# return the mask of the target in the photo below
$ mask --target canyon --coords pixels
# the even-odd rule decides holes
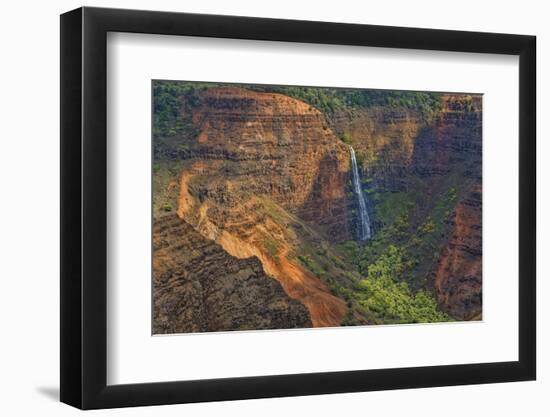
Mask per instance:
[[[390,245],[402,246],[405,266],[396,279],[406,281],[412,292],[427,290],[450,320],[481,319],[481,95],[440,95],[437,111],[428,118],[425,113],[403,106],[377,106],[349,107],[324,112],[299,97],[252,87],[210,85],[177,94],[179,131],[156,135],[153,181],[154,303],[154,333],[334,326],[378,323],[366,311],[360,297],[355,294],[371,266]],[[356,152],[361,191],[368,207],[358,206],[349,147]],[[356,239],[364,215],[371,217],[368,238]]]

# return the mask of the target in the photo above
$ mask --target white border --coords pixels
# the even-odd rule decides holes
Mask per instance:
[[[270,42],[213,39],[116,33],[108,36],[108,374],[108,384],[152,382],[243,376],[518,360],[518,315],[518,58],[514,56],[415,51]],[[245,332],[151,337],[150,301],[151,297],[150,206],[151,190],[150,167],[150,97],[151,79],[164,79],[443,91],[483,93],[483,285],[484,291],[483,322],[427,325],[381,326],[328,329]]]

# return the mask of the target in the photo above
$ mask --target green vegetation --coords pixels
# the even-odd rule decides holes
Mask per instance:
[[[162,161],[154,163],[153,168],[154,175],[152,176],[153,186],[153,214],[155,217],[166,213],[173,212],[177,209],[178,205],[179,188],[174,186],[179,180],[179,175],[181,171],[182,163],[177,161]]]
[[[356,325],[364,322],[357,320],[357,314],[371,324],[388,324],[442,322],[452,320],[447,315],[439,310],[434,296],[424,288],[413,290],[404,274],[410,274],[412,267],[410,254],[405,248],[390,244],[384,248],[377,248],[380,252],[371,263],[366,263],[359,268],[361,273],[353,272],[353,264],[361,257],[362,251],[368,251],[369,245],[362,247],[353,240],[334,246],[340,255],[323,257],[321,253],[312,248],[303,248],[309,253],[298,256],[299,262],[328,285],[332,293],[346,301],[349,309],[347,316],[342,325]]]
[[[281,86],[243,85],[243,87],[259,91],[276,92],[296,98],[305,102],[325,113],[331,113],[352,108],[379,106],[395,108],[401,107],[419,112],[425,120],[430,120],[441,108],[440,94],[425,92],[380,90],[364,89],[327,88],[311,87]]]
[[[277,242],[272,238],[267,238],[264,243],[264,245],[268,252],[271,257],[275,257],[278,254],[279,250],[279,246]]]
[[[450,317],[439,311],[436,299],[429,289],[429,273],[437,259],[433,256],[438,254],[442,241],[440,236],[446,224],[438,213],[448,210],[450,199],[456,198],[456,193],[451,187],[435,205],[431,212],[419,226],[409,217],[416,197],[414,193],[387,193],[378,196],[381,207],[381,218],[384,224],[365,245],[355,241],[348,241],[330,246],[338,256],[328,255],[318,248],[306,246],[298,258],[305,267],[325,282],[333,293],[347,302],[349,311],[343,325],[355,325],[363,323],[358,317],[362,317],[370,324],[392,324],[451,321]]]
[[[392,245],[400,249],[402,270],[394,272],[395,278],[406,282],[414,289],[425,288],[430,280],[429,274],[433,271],[449,231],[448,219],[457,200],[457,191],[454,186],[450,186],[437,197],[427,200],[423,191],[424,184],[420,183],[408,192],[401,192],[371,193],[370,197],[375,207],[375,215],[379,225],[377,230],[372,239],[358,250],[356,256],[356,261],[360,273],[364,276],[369,276],[370,268]],[[452,184],[455,180],[450,176],[447,183]]]
[[[327,271],[326,267],[323,266],[317,263],[318,262],[311,257],[312,256],[306,255],[298,255],[298,258],[303,265],[312,272],[312,273],[320,278],[324,278],[324,275],[325,277]]]
[[[405,282],[396,282],[387,276],[374,279],[366,279],[361,282],[360,287],[363,292],[360,296],[359,304],[368,320],[376,324],[428,323],[450,321],[449,317],[438,310],[435,298],[424,290],[420,290],[416,294],[412,294]]]
[[[198,101],[196,90],[201,90],[201,85],[193,83],[166,81],[153,81],[153,138],[173,136],[193,127],[190,118],[190,114],[186,115],[182,114],[182,109],[185,104],[191,106],[196,105]]]
[[[348,241],[336,244],[335,246],[338,251],[349,264],[354,264],[356,263],[360,248],[358,242],[354,241]]]
[[[372,197],[376,203],[377,213],[377,218],[385,225],[389,225],[401,218],[405,217],[414,204],[410,194],[406,192],[391,192],[387,193],[378,193],[373,195]]]
[[[345,131],[341,138],[342,141],[347,144],[350,145],[352,144],[352,137],[350,133]]]
[[[356,158],[358,165],[360,168],[360,169],[365,167],[366,165],[366,161],[367,159],[364,151],[362,150],[356,150]]]
[[[433,271],[437,264],[442,247],[445,243],[450,230],[448,219],[457,200],[457,179],[451,174],[440,187],[435,189],[424,181],[411,185],[410,191],[392,192],[379,192],[371,181],[363,186],[374,187],[369,190],[369,198],[374,206],[377,227],[372,239],[364,243],[350,241],[337,244],[333,246],[339,255],[340,262],[346,266],[348,271],[357,271],[347,275],[345,279],[337,277],[333,281],[327,274],[321,275],[333,293],[346,301],[350,310],[344,321],[344,325],[356,325],[362,323],[360,317],[372,324],[391,324],[451,321],[450,317],[439,310],[435,297],[432,293]],[[431,199],[424,198],[429,189],[434,193]],[[314,273],[315,267],[304,261],[305,266]]]
[[[407,267],[403,250],[391,244],[384,253],[372,264],[368,266],[368,277],[360,282],[356,295],[361,312],[371,321],[377,323],[416,323],[449,321],[449,317],[438,310],[434,297],[424,290],[420,290],[413,294],[406,282],[397,279]]]
[[[153,150],[155,161],[188,159],[192,154],[192,145],[199,132],[192,119],[193,110],[201,104],[203,92],[211,88],[226,87],[238,87],[261,92],[280,93],[304,101],[324,113],[329,121],[335,112],[346,112],[350,113],[359,108],[379,107],[405,109],[418,113],[420,117],[427,121],[431,120],[441,108],[440,94],[435,93],[357,89],[261,85],[206,83],[176,81],[154,80],[152,84],[153,111],[152,118]],[[359,166],[364,166],[367,158],[364,149],[356,149],[356,155]],[[352,144],[352,136],[350,132],[343,132],[341,139],[346,144]]]
[[[193,139],[199,134],[192,120],[192,109],[201,102],[198,93],[206,88],[204,84],[155,80],[152,85],[153,103],[152,128],[153,140],[153,150],[155,161],[164,160],[176,160],[184,158],[190,150],[189,141]]]

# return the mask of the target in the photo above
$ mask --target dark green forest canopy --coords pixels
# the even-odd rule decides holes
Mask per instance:
[[[232,84],[153,80],[153,131],[154,137],[164,137],[176,135],[189,128],[191,121],[181,117],[182,106],[194,107],[200,103],[199,93],[209,88],[233,86],[260,92],[270,92],[283,94],[298,99],[307,103],[328,115],[335,112],[349,110],[355,108],[382,107],[405,108],[419,113],[425,121],[430,121],[441,108],[441,93],[405,91],[314,87]]]

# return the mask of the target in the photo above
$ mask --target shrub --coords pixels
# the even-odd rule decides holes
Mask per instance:
[[[366,316],[374,317],[378,323],[416,323],[449,321],[449,317],[438,310],[436,300],[427,292],[422,290],[413,295],[406,282],[397,280],[405,267],[402,250],[391,244],[384,253],[372,264],[368,268],[368,277],[360,282],[358,289],[360,291],[359,304]]]
[[[345,131],[341,138],[342,141],[347,144],[350,145],[352,144],[352,137],[350,133]]]

